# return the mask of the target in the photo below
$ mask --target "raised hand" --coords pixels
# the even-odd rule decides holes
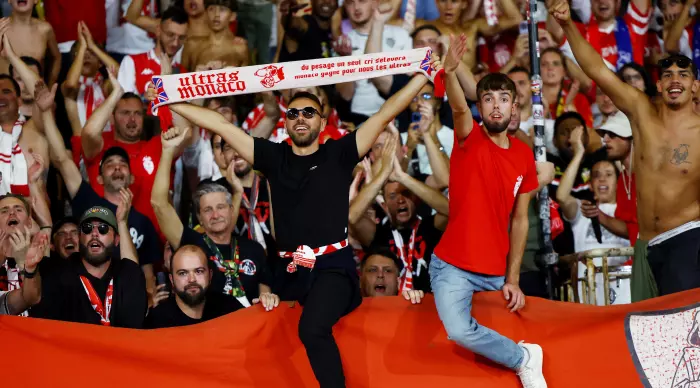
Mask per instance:
[[[393,5],[389,2],[381,2],[375,9],[373,15],[373,20],[384,24],[388,22],[391,18],[393,14]]]
[[[9,235],[10,244],[12,249],[12,257],[18,260],[23,260],[25,257],[31,243],[31,231],[29,227],[25,226],[22,230],[18,229],[11,233]]]
[[[429,130],[434,120],[434,112],[432,106],[428,103],[421,100],[418,104],[418,109],[421,115],[421,118],[419,122],[418,130],[420,135],[424,135],[429,132]]]
[[[9,40],[9,37],[7,36],[7,32],[9,28],[9,23],[10,21],[8,17],[0,19],[0,38],[2,42],[0,50],[0,55],[4,58],[8,58],[15,55]]]
[[[24,265],[25,271],[32,273],[36,272],[38,264],[40,263],[44,256],[49,245],[49,236],[45,234],[38,234],[31,243],[24,257]]]
[[[166,52],[162,51],[160,55],[159,54],[159,58],[161,69],[161,75],[168,75],[172,74],[172,60]]]
[[[155,294],[149,295],[151,299],[150,302],[150,307],[153,308],[159,305],[163,301],[170,297],[170,292],[166,288],[168,284],[161,284],[156,287]]]
[[[571,133],[569,137],[569,141],[573,147],[574,154],[583,154],[585,151],[585,146],[583,143],[583,135],[584,127],[579,125],[579,126],[575,127]]]
[[[35,90],[34,94],[36,106],[43,112],[49,111],[53,109],[58,83],[54,84],[50,90],[42,80],[38,80],[35,85]]]
[[[444,59],[443,68],[446,73],[450,73],[455,72],[462,58],[466,52],[467,48],[467,39],[466,35],[462,33],[458,37],[450,36],[450,43],[449,48],[446,54]]]
[[[183,129],[178,127],[173,127],[168,130],[161,133],[161,137],[163,149],[175,149],[181,146],[190,130],[189,126]]]
[[[77,26],[77,34],[79,45],[78,47],[87,49],[88,45],[85,37],[82,31],[83,29],[83,23],[84,22],[80,21]]]
[[[570,8],[568,0],[546,0],[547,8],[549,12],[556,21],[562,26],[566,25],[571,22]]]
[[[393,164],[393,167],[392,172],[389,178],[392,181],[397,182],[401,182],[408,174],[404,171],[398,158],[394,154],[392,166]]]
[[[381,163],[381,168],[378,173],[378,175],[382,181],[386,181],[389,178],[393,171],[393,159],[396,158],[396,151],[399,142],[399,138],[397,134],[390,132],[386,138],[384,146],[382,150]]]
[[[365,157],[362,161],[362,166],[364,170],[364,179],[366,184],[369,184],[372,180],[373,176],[372,171],[372,167],[371,162],[368,157]]]
[[[119,193],[120,197],[119,203],[117,208],[116,217],[118,222],[127,222],[128,218],[131,208],[132,204],[133,194],[130,189],[126,189],[122,188]]]
[[[147,101],[152,102],[156,100],[157,96],[157,91],[155,87],[152,83],[149,83],[145,94],[145,97]]]
[[[350,40],[347,35],[340,35],[333,43],[333,49],[338,55],[343,56],[348,56],[352,55],[352,45]]]
[[[43,174],[45,165],[43,158],[40,154],[36,153],[31,153],[34,160],[28,171],[29,183],[35,183],[39,181]]]
[[[88,49],[93,50],[96,46],[90,31],[86,24],[82,21],[80,23],[79,21],[80,34],[78,35],[82,35],[84,39]]]
[[[226,172],[226,181],[230,184],[232,188],[234,193],[243,193],[244,187],[243,189],[242,183],[238,177],[235,172],[235,162],[232,160],[227,167]]]
[[[108,66],[107,71],[110,83],[112,85],[113,91],[115,91],[118,93],[122,93],[123,89],[121,85],[118,80],[117,69],[113,66]]]

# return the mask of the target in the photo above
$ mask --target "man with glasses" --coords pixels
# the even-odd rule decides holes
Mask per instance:
[[[664,295],[700,287],[700,195],[700,168],[696,167],[700,164],[700,118],[693,111],[693,96],[700,86],[697,80],[697,70],[691,59],[683,55],[673,54],[659,61],[660,79],[656,84],[662,100],[656,107],[643,92],[625,83],[606,67],[604,62],[571,21],[569,5],[566,0],[549,0],[548,6],[549,11],[562,27],[580,66],[630,120],[636,149],[634,163],[639,194],[638,202],[639,239],[649,241],[648,261],[660,295]]]
[[[44,275],[42,286],[42,318],[115,327],[136,328],[142,327],[147,307],[146,283],[138,264],[138,257],[132,243],[127,222],[127,217],[131,203],[131,195],[123,189],[116,217],[110,209],[99,206],[91,207],[83,213],[80,219],[80,255],[71,259],[66,265]]]
[[[396,116],[404,110],[428,81],[426,76],[418,74],[402,89],[393,95],[374,116],[370,118],[357,130],[337,140],[319,144],[319,135],[327,120],[321,113],[322,107],[317,97],[309,93],[299,92],[291,98],[286,113],[286,129],[292,140],[292,145],[251,137],[238,127],[225,121],[220,114],[188,103],[177,103],[168,106],[171,110],[197,126],[204,127],[222,136],[224,140],[268,179],[274,204],[273,210],[275,235],[280,256],[278,292],[282,300],[298,300],[305,306],[299,323],[299,336],[306,349],[311,366],[321,387],[345,387],[345,380],[340,355],[332,333],[333,327],[341,318],[355,309],[361,302],[358,276],[352,248],[348,243],[349,192],[354,168],[369,150],[379,135]],[[155,98],[155,90],[151,87],[148,98]],[[319,212],[320,200],[324,208]]]

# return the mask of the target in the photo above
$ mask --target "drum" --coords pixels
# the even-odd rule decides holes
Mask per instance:
[[[631,304],[631,292],[630,288],[632,267],[628,266],[618,265],[627,261],[626,259],[612,257],[607,259],[610,266],[608,269],[608,293],[610,305]],[[606,306],[604,278],[602,267],[602,258],[594,258],[595,271],[594,284],[595,290],[595,304],[601,306]],[[587,270],[585,265],[579,262],[578,274],[579,282],[578,280],[579,299],[580,303],[592,304],[588,297],[590,291],[587,284]],[[619,266],[612,266],[615,264]]]

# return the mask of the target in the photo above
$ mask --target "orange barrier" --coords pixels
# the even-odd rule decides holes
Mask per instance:
[[[283,305],[273,312],[265,312],[258,306],[196,326],[152,331],[130,330],[17,317],[0,316],[5,384],[31,387],[225,387],[296,388],[317,386],[297,334],[297,324],[302,308]],[[480,293],[474,297],[474,314],[479,322],[513,339],[541,344],[545,351],[544,372],[550,387],[669,387],[681,368],[691,375],[696,372],[683,363],[694,321],[700,289],[631,305],[599,307],[529,298],[527,307],[519,314],[509,314],[500,292]],[[436,312],[430,295],[421,305],[412,305],[399,298],[366,299],[360,308],[342,320],[334,331],[342,354],[349,387],[514,387],[520,387],[516,375],[449,342]],[[658,312],[680,307],[674,311]]]

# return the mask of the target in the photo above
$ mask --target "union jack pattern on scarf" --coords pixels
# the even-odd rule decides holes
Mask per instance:
[[[432,49],[428,49],[425,58],[421,61],[420,65],[420,69],[424,71],[428,76],[432,76],[432,73],[434,69],[432,68],[430,62],[432,53]]]
[[[164,89],[162,77],[154,76],[152,79],[154,85],[156,89],[156,100],[152,102],[152,109],[153,115],[157,115],[158,109],[155,105],[169,101],[168,96]]]

